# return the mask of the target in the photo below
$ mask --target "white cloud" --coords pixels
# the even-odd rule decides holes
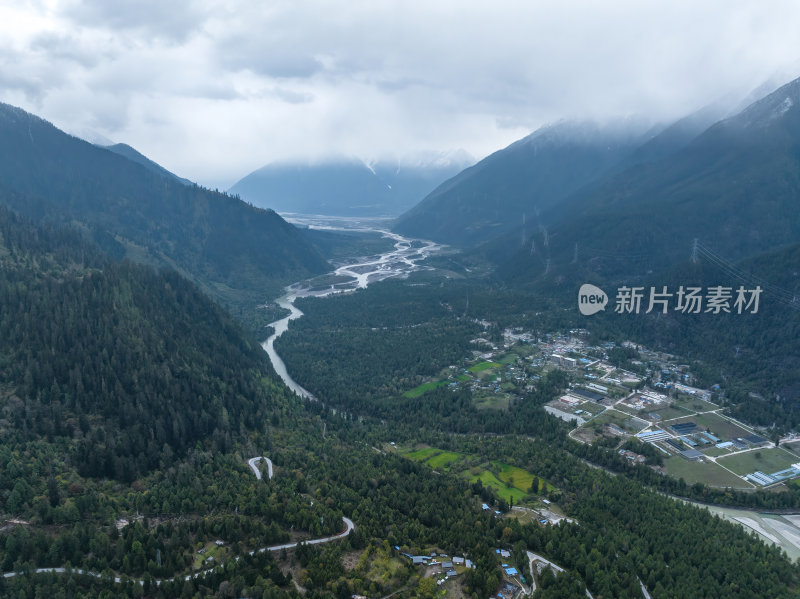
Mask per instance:
[[[278,0],[257,3],[249,0],[119,1],[41,0],[0,7],[0,100],[20,105],[70,131],[91,129],[113,140],[129,143],[171,170],[206,184],[224,186],[267,162],[290,157],[315,157],[339,152],[368,158],[461,147],[479,158],[544,124],[561,118],[647,113],[656,118],[677,117],[733,90],[742,93],[781,69],[795,76],[800,5],[789,0],[758,4],[748,0],[654,1],[487,2],[355,0],[346,2]]]

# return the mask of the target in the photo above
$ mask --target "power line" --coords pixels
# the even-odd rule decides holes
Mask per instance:
[[[705,259],[710,263],[720,269],[724,273],[740,281],[749,285],[757,285],[779,302],[796,309],[800,307],[796,294],[785,289],[767,282],[749,272],[745,271],[716,253],[707,247],[695,240],[693,247],[693,254],[697,249],[697,254]]]

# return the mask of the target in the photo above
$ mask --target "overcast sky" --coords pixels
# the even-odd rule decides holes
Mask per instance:
[[[86,136],[89,132],[132,145],[173,172],[212,187],[226,188],[245,174],[271,161],[342,153],[368,159],[462,148],[478,159],[543,125],[564,118],[645,115],[666,119],[689,112],[729,92],[742,93],[776,74],[786,80],[800,75],[800,4],[794,0],[590,1],[352,0],[328,1],[278,0],[13,0],[0,3],[0,101],[23,107],[66,130]]]

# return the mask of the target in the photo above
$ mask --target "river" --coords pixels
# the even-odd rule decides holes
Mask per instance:
[[[324,297],[332,294],[353,291],[388,278],[407,277],[411,272],[425,268],[421,263],[432,254],[444,247],[431,241],[410,239],[391,232],[381,226],[386,220],[370,219],[354,219],[289,215],[287,221],[319,230],[364,232],[377,234],[394,241],[393,249],[377,255],[355,258],[339,265],[331,273],[293,284],[285,289],[285,294],[276,300],[277,304],[290,311],[289,315],[270,324],[275,331],[262,345],[269,357],[274,369],[288,387],[300,397],[313,400],[318,399],[289,375],[285,364],[274,348],[274,341],[288,329],[290,321],[300,318],[304,313],[293,304],[298,297]]]

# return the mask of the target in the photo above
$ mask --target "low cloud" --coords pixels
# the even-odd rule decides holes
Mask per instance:
[[[765,4],[747,0],[657,1],[483,2],[443,0],[434,3],[352,0],[345,3],[277,1],[147,0],[49,0],[0,9],[0,100],[16,103],[68,130],[91,129],[115,141],[125,141],[179,174],[219,187],[270,161],[341,153],[365,158],[462,148],[478,159],[549,122],[565,118],[603,118],[641,114],[655,120],[674,119],[728,94],[741,97],[766,79],[785,80],[800,74],[796,32],[800,25],[800,4],[787,0]]]

